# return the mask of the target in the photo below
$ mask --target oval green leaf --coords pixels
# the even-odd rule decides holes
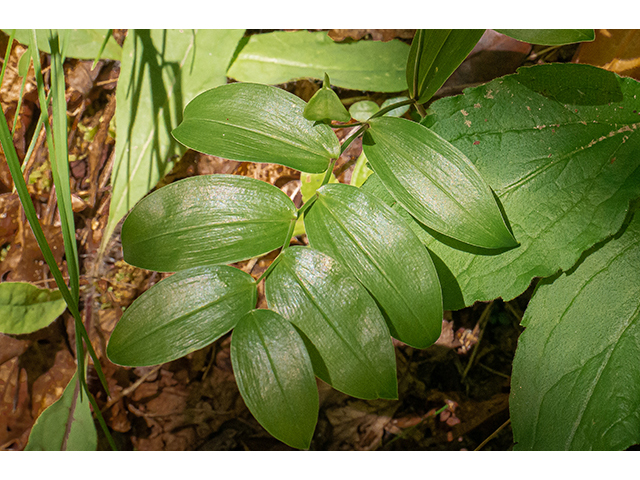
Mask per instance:
[[[108,29],[73,29],[63,30],[59,30],[61,38],[65,41],[64,53],[67,58],[89,59],[93,61],[103,45]],[[122,47],[120,47],[113,36],[111,35],[102,51],[101,58],[115,60],[121,60],[122,54]],[[49,29],[37,29],[36,32],[39,49],[47,53],[51,53],[48,41]],[[17,29],[15,33],[15,40],[25,45],[30,45],[31,34],[31,30],[27,29]],[[3,29],[9,34],[11,30]]]
[[[228,76],[242,82],[253,82],[273,85],[285,83],[303,78],[323,79],[325,72],[331,77],[333,85],[354,90],[385,92],[399,92],[405,89],[405,70],[409,46],[397,39],[388,42],[374,41],[361,41],[349,43],[335,43],[326,32],[311,32],[307,31],[281,32],[252,35],[229,69]]]
[[[25,451],[96,451],[98,442],[97,434],[90,406],[90,402],[86,394],[81,392],[82,387],[78,381],[77,371],[65,389],[61,397],[42,412],[36,421],[29,435],[28,443],[25,447]]]
[[[622,450],[640,442],[640,371],[637,366],[640,355],[640,216],[637,211],[634,219],[621,236],[614,238],[590,255],[569,274],[564,274],[554,281],[548,280],[540,282],[521,323],[526,329],[519,339],[513,366],[510,406],[516,450]]]
[[[240,393],[252,414],[271,435],[294,448],[308,449],[316,426],[319,408],[318,393],[313,369],[309,355],[302,339],[292,324],[273,311],[267,310],[253,310],[240,320],[233,331],[230,350],[233,369]]]
[[[303,115],[306,103],[296,96],[281,89],[264,85],[235,83],[221,86],[202,93],[186,106],[182,123],[172,133],[178,141],[188,147],[201,152],[233,160],[281,164],[304,172],[317,173],[325,171],[331,158],[337,158],[340,154],[339,142],[330,127],[305,119]]]
[[[416,99],[420,103],[425,103],[431,98],[463,61],[483,35],[484,30],[457,30],[435,29],[419,29],[416,33],[412,43],[407,63],[406,74],[410,97]]]
[[[363,149],[373,169],[396,200],[418,220],[437,232],[470,245],[491,249],[514,247],[518,245],[507,227],[491,190],[478,171],[464,154],[433,132],[419,124],[405,119],[380,117],[372,119],[363,141]]]
[[[375,102],[368,100],[360,101],[353,104],[349,109],[349,113],[351,117],[360,122],[364,122],[368,120],[371,116],[380,110],[380,107]]]
[[[227,266],[203,266],[179,272],[161,281],[143,294],[126,310],[113,331],[107,347],[107,355],[113,363],[126,366],[144,366],[162,364],[176,359],[210,344],[232,329],[241,318],[256,306],[256,284],[251,276],[238,269]]]
[[[529,43],[543,45],[561,45],[595,40],[595,33],[593,29],[544,29],[540,30],[528,29],[498,29],[497,32],[501,33],[517,40]]]
[[[232,263],[264,254],[283,245],[291,223],[296,221],[296,209],[289,197],[276,187],[256,179],[233,175],[211,175],[187,178],[164,187],[141,200],[128,216],[122,228],[122,243],[125,261],[133,265],[151,270],[171,272],[202,265]]]
[[[266,295],[269,306],[295,325],[302,334],[313,364],[315,374],[338,390],[352,396],[365,399],[382,398],[397,399],[397,383],[394,351],[386,324],[374,301],[357,279],[350,274],[346,267],[327,255],[307,247],[290,247],[281,253],[279,262],[266,281]]]
[[[310,245],[346,265],[377,301],[384,313],[391,333],[394,337],[415,348],[426,348],[435,342],[440,334],[443,316],[441,291],[436,271],[431,258],[419,239],[397,213],[375,197],[352,186],[339,184],[324,186],[317,191],[318,199],[305,215],[305,225]]]
[[[66,308],[66,304],[59,290],[40,289],[32,284],[17,282],[0,283],[0,332],[7,334],[27,334],[46,327],[59,317]]]

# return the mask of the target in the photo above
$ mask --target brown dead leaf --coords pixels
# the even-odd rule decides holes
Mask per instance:
[[[0,366],[0,451],[8,448],[15,449],[23,449],[20,439],[24,432],[28,431],[33,423],[33,419],[29,407],[29,396],[25,370],[20,371],[18,359],[14,358]]]
[[[640,30],[634,29],[597,29],[594,42],[585,42],[581,44],[573,59],[574,63],[580,63],[594,65],[616,73],[620,75],[634,78],[640,81]]]
[[[53,365],[47,372],[35,380],[33,384],[32,403],[32,412],[33,418],[37,418],[42,412],[45,409],[61,397],[64,390],[73,376],[76,370],[76,365],[75,361],[67,349],[57,351]]]
[[[397,38],[402,39],[412,39],[415,34],[415,29],[331,29],[328,33],[329,37],[338,42],[344,41],[346,38],[350,38],[354,40],[359,40],[370,34],[372,39],[373,40],[386,42]]]
[[[382,400],[375,400],[369,401],[355,400],[348,402],[343,406],[327,409],[326,414],[329,421],[334,428],[334,434],[329,450],[375,450],[379,445],[386,427],[401,404],[397,402]]]
[[[0,366],[6,362],[11,359],[20,355],[25,352],[29,345],[29,342],[25,340],[20,340],[4,334],[0,333]]]

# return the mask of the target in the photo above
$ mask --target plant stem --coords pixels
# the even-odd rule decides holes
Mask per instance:
[[[336,161],[336,159],[331,159],[330,163],[325,173],[325,175],[321,184],[319,188],[327,184],[330,180],[331,174],[333,173],[333,169],[335,165]]]
[[[256,285],[260,283],[263,279],[266,279],[271,272],[275,267],[280,260],[282,255],[278,255],[269,266],[261,276],[255,281]]]

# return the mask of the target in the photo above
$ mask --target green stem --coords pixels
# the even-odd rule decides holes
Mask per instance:
[[[361,122],[353,122],[355,123],[336,125],[331,125],[331,128],[337,129],[338,128],[348,128],[358,126],[360,126],[364,124]]]
[[[319,188],[327,184],[330,180],[331,174],[333,173],[333,169],[335,165],[336,161],[336,159],[331,159],[330,163],[325,173],[325,175],[321,184]]]
[[[361,134],[368,128],[368,124],[363,124],[349,137],[345,140],[341,146],[341,149],[340,154],[344,153],[350,144]]]
[[[261,276],[255,281],[256,285],[260,283],[263,279],[266,279],[271,272],[275,267],[280,260],[282,255],[278,255]]]

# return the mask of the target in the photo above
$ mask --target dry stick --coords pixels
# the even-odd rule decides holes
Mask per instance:
[[[111,398],[101,410],[102,413],[106,412],[111,406],[117,402],[122,398],[132,393],[143,383],[151,376],[160,370],[163,365],[159,365],[142,376],[136,382],[126,389],[122,390],[119,394]]]
[[[482,448],[490,441],[497,436],[498,433],[509,424],[511,420],[510,419],[510,418],[504,423],[495,431],[478,446],[474,451],[478,451]]]
[[[385,450],[393,443],[398,440],[405,437],[410,433],[416,431],[427,419],[436,417],[451,406],[448,402],[447,404],[436,411],[430,415],[426,415],[420,422],[415,425],[404,430],[394,438],[387,443],[383,448]]]
[[[480,331],[477,342],[474,348],[471,356],[462,375],[461,379],[461,383],[464,383],[467,375],[476,357],[486,324],[488,320],[491,309],[493,305],[493,301],[491,300],[485,308],[480,318],[478,323],[480,326]]]

